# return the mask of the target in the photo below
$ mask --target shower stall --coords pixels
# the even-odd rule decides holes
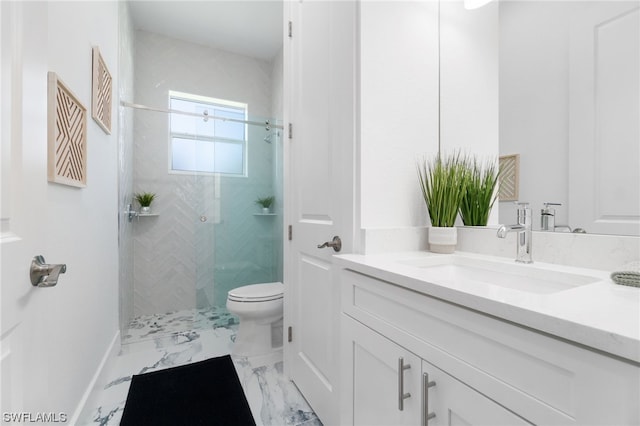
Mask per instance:
[[[178,112],[169,113],[139,110],[134,113],[136,128],[140,126],[134,149],[134,193],[147,192],[157,194],[150,214],[133,217],[134,263],[134,313],[139,314],[161,313],[193,308],[224,306],[229,289],[249,284],[282,280],[281,174],[275,170],[280,165],[278,149],[281,145],[279,128],[271,120],[232,113],[236,122],[216,118],[205,108],[199,117]],[[255,200],[272,196],[275,201],[267,213]],[[181,122],[180,134],[175,132],[176,122]],[[217,116],[227,111],[215,109]]]
[[[121,28],[120,80],[120,200],[121,210],[120,231],[121,329],[124,335],[131,320],[140,316],[161,315],[178,311],[191,312],[224,311],[228,290],[255,283],[282,281],[283,209],[283,149],[281,113],[282,109],[282,51],[271,60],[251,58],[141,30],[135,30],[126,15]],[[140,210],[133,195],[144,192],[155,193],[150,214],[144,215],[126,212]],[[273,196],[273,203],[267,213],[255,200]]]

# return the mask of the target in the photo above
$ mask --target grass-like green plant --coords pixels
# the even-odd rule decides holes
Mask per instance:
[[[270,208],[273,203],[275,200],[275,196],[269,196],[265,197],[260,197],[255,200],[255,203],[262,206],[264,208]]]
[[[153,201],[155,199],[156,195],[155,193],[144,192],[142,193],[136,193],[134,196],[137,201],[140,205],[142,207],[149,207]]]
[[[467,162],[468,172],[466,176],[467,183],[465,187],[465,192],[461,202],[459,212],[465,226],[486,226],[488,222],[489,216],[498,194],[497,189],[499,173],[495,160],[488,160],[483,164],[474,157],[472,161]]]
[[[467,181],[466,176],[467,172],[466,161],[459,151],[444,157],[440,153],[432,160],[425,159],[417,164],[418,175],[423,197],[427,207],[432,225],[436,227],[453,227],[456,219]]]

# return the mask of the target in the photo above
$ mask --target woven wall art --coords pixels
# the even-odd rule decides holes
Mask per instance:
[[[87,110],[73,93],[58,77],[54,72],[48,72],[48,179],[48,181],[79,187],[86,187],[87,165]]]
[[[499,187],[499,201],[517,201],[519,196],[519,154],[515,154],[513,155],[503,156],[499,157],[499,168],[500,172]]]
[[[101,55],[98,47],[93,47],[93,68],[92,75],[93,79],[92,88],[92,117],[107,134],[111,134],[111,125],[112,119],[111,115],[112,107],[112,78],[106,65]]]

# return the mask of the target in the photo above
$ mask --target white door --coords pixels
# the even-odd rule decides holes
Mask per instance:
[[[285,226],[292,225],[292,238],[284,250],[287,260],[285,304],[285,329],[291,326],[291,342],[285,344],[285,364],[291,377],[324,424],[337,424],[338,416],[337,384],[339,380],[337,344],[340,306],[335,269],[332,264],[332,255],[336,253],[332,248],[318,249],[318,245],[338,235],[343,243],[341,253],[352,252],[354,225],[354,208],[355,68],[355,2],[301,1],[287,3],[293,34],[285,44],[285,117],[292,125],[292,136],[288,141],[289,161],[286,193],[289,197],[289,210],[285,218]]]
[[[49,338],[44,329],[49,309],[42,294],[53,289],[32,287],[29,277],[29,268],[32,257],[38,254],[38,242],[46,232],[37,222],[38,212],[29,210],[45,207],[42,196],[47,183],[33,177],[29,172],[31,165],[28,160],[34,157],[33,150],[42,148],[42,125],[46,126],[46,105],[38,103],[46,89],[46,58],[46,50],[42,51],[42,42],[30,28],[46,26],[46,15],[37,3],[0,2],[1,60],[0,98],[2,103],[0,120],[1,212],[0,247],[0,301],[1,305],[0,336],[0,409],[3,425],[11,420],[10,413],[35,412],[34,401],[46,401],[47,362],[46,355],[27,350],[34,342],[42,342]]]
[[[583,228],[588,232],[640,236],[640,4],[636,2],[585,2],[585,9],[572,20],[570,51],[570,103],[569,226]]]

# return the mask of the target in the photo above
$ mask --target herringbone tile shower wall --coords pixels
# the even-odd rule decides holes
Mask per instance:
[[[274,194],[274,145],[264,142],[265,128],[249,126],[248,159],[248,177],[224,177],[169,174],[168,115],[154,112],[135,111],[134,192],[153,192],[158,195],[151,208],[160,216],[140,218],[134,225],[134,315],[161,313],[190,308],[225,304],[227,290],[242,285],[281,279],[280,257],[282,216],[254,216],[259,210],[254,201],[257,197]],[[248,103],[250,119],[271,116],[272,63],[180,41],[138,30],[135,39],[135,102],[161,108],[168,107],[168,91],[172,90]]]

